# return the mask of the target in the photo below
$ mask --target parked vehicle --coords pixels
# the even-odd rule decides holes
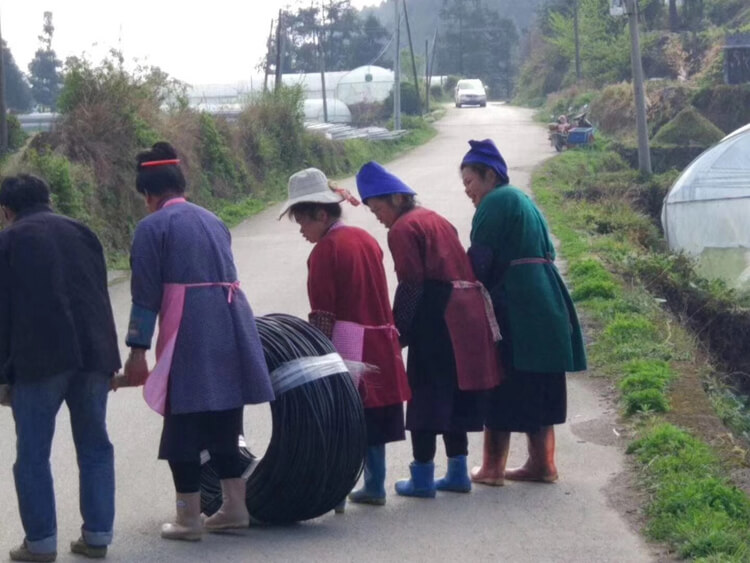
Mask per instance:
[[[454,91],[455,105],[458,108],[466,104],[478,105],[486,108],[487,98],[486,90],[480,79],[463,79],[458,81]]]
[[[557,121],[548,125],[550,143],[559,153],[566,148],[578,146],[588,146],[594,142],[594,127],[587,118],[587,113],[583,112],[569,120],[567,116],[563,115],[559,116]]]

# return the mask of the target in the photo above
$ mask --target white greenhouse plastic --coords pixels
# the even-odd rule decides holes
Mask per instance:
[[[666,196],[662,210],[662,224],[669,247],[674,251],[683,251],[700,259],[701,270],[704,275],[725,279],[733,285],[744,285],[750,282],[750,124],[732,133],[704,152],[689,165],[678,178]]]
[[[340,78],[336,87],[336,97],[349,105],[361,103],[368,103],[381,102],[387,99],[394,86],[394,71],[376,66],[369,65],[353,69]]]
[[[339,99],[327,98],[328,123],[350,123],[352,119],[349,109],[345,103]],[[303,106],[305,121],[313,121],[324,122],[324,115],[323,98],[318,99],[306,99]]]

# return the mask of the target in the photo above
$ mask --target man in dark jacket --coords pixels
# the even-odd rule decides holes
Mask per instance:
[[[112,311],[107,288],[106,266],[101,245],[94,233],[82,224],[52,212],[48,185],[42,180],[28,174],[5,178],[0,185],[0,207],[10,225],[0,233],[0,401],[10,403],[15,421],[17,440],[17,458],[13,469],[21,518],[26,536],[22,545],[10,552],[11,559],[18,561],[55,561],[57,547],[57,534],[54,492],[49,460],[56,416],[64,400],[68,406],[80,473],[80,508],[83,519],[81,538],[71,544],[71,551],[90,557],[103,557],[111,540],[114,515],[114,453],[106,430],[106,406],[111,377],[121,366]]]

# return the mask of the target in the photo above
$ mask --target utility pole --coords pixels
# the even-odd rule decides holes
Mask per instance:
[[[579,0],[573,0],[574,8],[574,28],[575,50],[576,81],[580,83],[582,75],[581,70],[580,47],[579,24]]]
[[[322,92],[323,108],[324,122],[328,123],[328,118],[327,95],[325,77],[325,53],[322,44],[322,35],[319,28],[317,32],[318,46],[318,51],[319,57]]]
[[[276,58],[275,81],[275,91],[279,90],[282,84],[281,60],[282,58],[282,34],[281,30],[282,26],[283,13],[281,9],[279,11],[279,16],[277,24],[276,43]]]
[[[273,33],[274,22],[272,18],[271,22],[267,44],[267,50],[265,58],[264,73],[264,80],[263,89],[264,93],[268,91],[268,78],[270,66],[271,53],[271,49]]]
[[[420,116],[421,114],[421,103],[416,64],[409,21],[406,0],[403,0],[403,6],[406,26],[411,58],[414,81],[415,89],[417,96],[417,111]]]
[[[8,151],[8,133],[7,118],[5,98],[4,61],[2,50],[2,35],[0,30],[0,156],[5,155]]]
[[[430,109],[430,80],[429,53],[429,40],[425,38],[425,113],[429,113]]]
[[[398,0],[394,0],[394,11],[395,17],[394,21],[395,29],[395,36],[394,75],[394,130],[401,130],[401,99],[400,84],[401,80],[400,73],[400,21],[399,4]]]
[[[638,23],[637,0],[625,0],[629,23],[631,39],[631,58],[634,94],[636,109],[636,118],[638,142],[638,154],[639,172],[650,175],[652,172],[647,123],[644,84],[644,77],[642,65]]]

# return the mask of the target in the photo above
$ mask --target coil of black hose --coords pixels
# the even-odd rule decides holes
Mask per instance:
[[[340,503],[357,482],[362,471],[366,444],[364,413],[360,397],[348,371],[311,381],[282,393],[271,403],[272,435],[266,454],[259,460],[245,448],[241,448],[243,457],[247,464],[247,506],[252,518],[262,523],[281,524],[311,519],[330,511]],[[301,319],[289,315],[273,314],[256,318],[268,370],[272,372],[283,364],[298,358],[323,356],[335,352],[332,344],[320,331]],[[221,506],[221,491],[218,477],[209,459],[203,466],[201,478],[202,511],[210,516]]]

